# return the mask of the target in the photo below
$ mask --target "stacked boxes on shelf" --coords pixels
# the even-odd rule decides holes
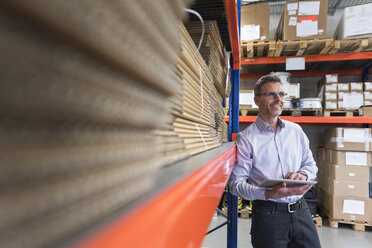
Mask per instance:
[[[323,91],[323,100],[324,110],[347,110],[351,111],[360,109],[358,108],[363,105],[366,97],[371,101],[372,101],[372,85],[366,85],[371,91],[364,94],[363,87],[364,89],[363,82],[338,83],[338,74],[328,74],[318,81],[318,91],[321,92]]]
[[[319,169],[318,176],[318,187],[320,203],[329,217],[336,220],[340,219],[365,223],[372,223],[372,199],[370,199],[370,176],[372,172],[372,152],[372,144],[370,140],[371,134],[371,129],[367,128],[339,128],[328,129],[325,134],[325,148],[318,149],[318,165]]]
[[[318,81],[318,91],[321,92],[323,91],[323,108],[326,110],[334,110],[338,109],[337,101],[338,81],[338,75],[336,74],[326,74],[322,79]]]
[[[371,105],[372,103],[372,82],[364,82],[364,105]]]

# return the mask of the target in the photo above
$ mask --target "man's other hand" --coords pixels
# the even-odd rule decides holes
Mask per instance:
[[[273,189],[265,191],[265,198],[267,199],[271,198],[272,199],[278,199],[284,197],[295,195],[301,195],[305,194],[308,190],[310,190],[312,186],[310,185],[306,185],[295,187],[286,187],[286,183],[282,183],[277,185],[273,188]],[[302,176],[306,178],[303,174]]]

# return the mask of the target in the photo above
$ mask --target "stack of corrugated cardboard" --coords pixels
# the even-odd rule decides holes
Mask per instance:
[[[172,122],[176,132],[184,141],[186,149],[193,155],[200,152],[220,145],[222,141],[226,140],[227,126],[223,119],[222,99],[213,83],[213,79],[210,71],[190,36],[184,26],[181,24],[182,44],[182,49],[178,65],[179,70],[181,71],[183,88],[175,99],[175,104],[181,107],[173,113],[178,117]]]
[[[106,1],[100,0],[78,1],[63,1],[47,0],[17,1],[0,1],[0,67],[0,157],[0,247],[56,247],[88,227],[124,207],[135,198],[152,188],[157,168],[163,163],[162,156],[165,151],[173,149],[174,135],[169,132],[170,138],[166,143],[154,134],[158,128],[162,128],[172,122],[168,99],[181,90],[181,80],[175,69],[180,49],[179,29],[178,24],[184,12],[185,1]]]
[[[337,220],[353,221],[372,224],[372,199],[370,199],[370,185],[372,169],[372,154],[371,129],[367,128],[339,128],[328,129],[325,134],[325,148],[318,149],[318,168],[319,166],[318,178],[319,200],[325,211],[330,218]]]
[[[226,52],[225,54],[218,27],[217,21],[205,21],[204,24],[205,31],[203,40],[201,41],[201,45],[199,51],[206,63],[212,75],[214,84],[217,89],[222,97],[228,97],[231,89],[231,84],[229,84],[228,75],[228,57]],[[184,23],[185,26],[196,46],[198,47],[202,34],[202,24],[199,22],[193,21],[189,21]]]

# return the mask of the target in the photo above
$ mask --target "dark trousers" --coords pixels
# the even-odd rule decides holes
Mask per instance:
[[[251,241],[254,248],[285,248],[289,247],[294,248],[316,248],[321,247],[318,235],[308,207],[305,200],[301,199],[302,203],[301,208],[291,213],[288,210],[288,204],[271,202],[269,201],[253,201],[251,233]]]

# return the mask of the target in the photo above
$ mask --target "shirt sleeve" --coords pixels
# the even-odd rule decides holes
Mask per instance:
[[[249,184],[247,181],[250,175],[252,167],[252,148],[248,141],[239,134],[236,138],[237,152],[237,162],[234,167],[229,180],[229,185],[231,193],[244,199],[249,200],[253,200],[257,199],[261,200],[265,200],[265,189]]]
[[[318,169],[314,160],[313,155],[310,149],[309,144],[309,140],[305,133],[304,133],[302,129],[301,130],[301,135],[302,155],[302,159],[301,166],[298,172],[307,175],[307,181],[314,181],[316,178],[317,173]]]

